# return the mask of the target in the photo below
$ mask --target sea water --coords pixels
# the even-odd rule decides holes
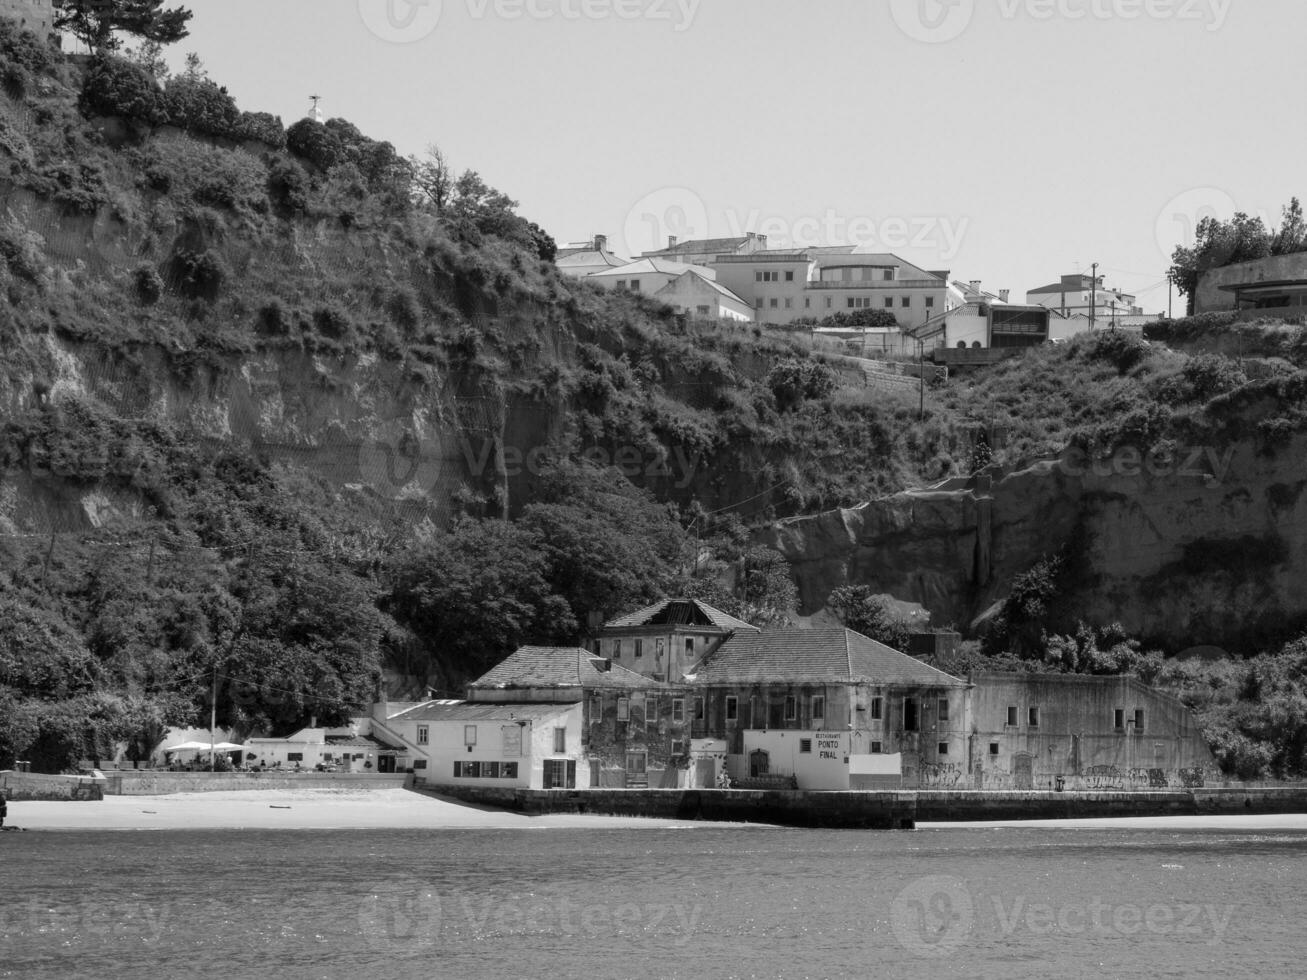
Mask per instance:
[[[1149,830],[934,829],[911,832],[823,831],[693,825],[682,828],[591,830],[56,832],[0,835],[0,976],[17,978],[220,977],[232,980],[323,978],[637,978],[968,977],[1019,978],[1300,977],[1307,975],[1307,833]]]

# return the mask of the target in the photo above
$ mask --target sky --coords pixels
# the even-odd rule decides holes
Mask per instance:
[[[411,155],[436,143],[457,170],[474,169],[563,244],[603,234],[622,256],[657,247],[671,234],[685,238],[765,233],[770,245],[855,244],[1023,298],[1026,291],[1097,264],[1107,286],[1134,292],[1149,312],[1167,309],[1166,271],[1174,245],[1190,243],[1197,219],[1243,211],[1278,225],[1282,206],[1307,190],[1301,37],[1307,36],[1307,4],[1295,0],[488,0],[191,0],[191,35],[170,52],[175,65],[191,50],[247,110],[275,112],[288,124],[306,114],[315,93],[328,117],[340,116]]]

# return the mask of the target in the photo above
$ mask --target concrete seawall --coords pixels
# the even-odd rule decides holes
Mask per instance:
[[[140,770],[107,773],[104,790],[105,795],[123,795],[127,796],[247,790],[341,789],[370,790],[401,788],[409,784],[411,777],[406,774],[322,773],[227,772],[221,773],[149,771]]]
[[[102,801],[105,791],[105,781],[88,777],[35,774],[12,771],[0,772],[0,789],[8,801]]]
[[[922,822],[1170,816],[1217,814],[1307,813],[1307,785],[1300,786],[1121,792],[1101,791],[1064,792],[1042,791],[843,791],[839,792],[722,790],[540,790],[442,785],[422,787],[423,791],[477,805],[489,806],[532,815],[551,813],[580,813],[690,820],[755,822],[804,827],[881,829],[908,829]]]

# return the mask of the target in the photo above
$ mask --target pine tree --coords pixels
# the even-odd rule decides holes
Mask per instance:
[[[55,24],[58,29],[67,30],[95,50],[117,50],[122,44],[116,33],[126,34],[160,44],[171,44],[188,36],[187,24],[192,16],[191,11],[182,7],[166,10],[162,9],[165,0],[65,0],[57,10]]]

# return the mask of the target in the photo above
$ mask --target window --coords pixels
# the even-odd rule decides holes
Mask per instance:
[[[733,721],[738,719],[738,698],[735,696],[727,696],[725,700],[725,716],[727,721]]]
[[[832,307],[832,297],[825,297],[825,305],[828,310]]]
[[[1134,721],[1136,733],[1141,733],[1144,729],[1144,709],[1136,709],[1134,715]]]
[[[685,637],[685,653],[692,657],[695,652],[695,641],[694,637]]]
[[[704,720],[705,714],[705,702],[703,696],[696,696],[694,700],[694,719],[700,721]]]
[[[879,696],[871,698],[871,718],[874,720],[880,720],[883,716],[883,698]]]
[[[413,768],[416,770],[425,770],[427,767],[427,760],[423,759],[416,759],[413,764]]]
[[[618,289],[625,289],[627,285],[627,280],[617,280],[616,287]]]
[[[911,307],[911,298],[906,296],[901,298],[901,307],[906,308]]]
[[[799,750],[800,754],[810,754],[812,750],[812,740],[809,738],[801,738],[799,741]]]
[[[622,640],[612,640],[612,655],[614,659],[620,659],[622,655]]]
[[[467,746],[473,746],[477,744],[477,725],[464,725],[464,741]]]
[[[638,291],[640,287],[640,280],[636,279],[632,279],[630,282],[630,288],[634,291]]]
[[[773,309],[778,308],[778,299],[774,297],[770,299],[769,306]]]
[[[820,695],[812,697],[811,708],[812,718],[814,722],[819,721],[824,721],[825,701],[825,697]]]
[[[425,725],[418,725],[416,731],[416,743],[419,745],[425,745],[429,744],[429,726]]]
[[[904,720],[903,727],[904,731],[914,732],[919,730],[919,706],[916,698],[905,698],[903,702],[903,716]]]
[[[303,762],[303,752],[291,752],[287,754],[287,762]]]
[[[785,273],[785,281],[790,282],[794,281],[794,272],[791,270],[787,270]]]
[[[330,762],[334,761],[334,757],[333,753],[324,752],[322,755],[322,760],[325,762]]]
[[[784,719],[787,721],[795,720],[797,716],[797,699],[791,695],[785,697],[784,710]]]
[[[645,773],[647,770],[647,753],[643,752],[628,752],[626,756],[626,771],[630,773]]]
[[[882,754],[882,742],[878,741],[871,742],[870,752],[873,754]]]
[[[888,281],[892,281],[894,278],[894,272],[891,268],[883,271],[883,280]]]
[[[763,308],[764,302],[763,297],[758,297],[756,300],[756,308],[760,309]]]
[[[999,755],[999,742],[990,742],[989,745],[989,753],[991,756],[995,756]]]
[[[940,722],[947,722],[949,719],[949,703],[947,699],[942,698],[938,699],[937,712],[937,720]]]
[[[937,748],[938,755],[947,755],[949,752],[949,743],[945,741],[938,743]]]
[[[763,282],[763,272],[759,271],[755,271],[755,282]]]
[[[805,297],[804,304],[805,309],[810,308],[811,302],[810,297]]]
[[[685,704],[684,699],[677,698],[672,700],[672,721],[675,723],[683,723],[685,712]]]
[[[619,697],[617,703],[617,721],[629,721],[629,712],[630,702],[628,697]]]
[[[566,727],[554,727],[554,746],[553,751],[560,754],[567,752],[566,743]]]
[[[642,657],[643,654],[642,639],[634,639],[634,657],[638,659]]]
[[[518,766],[517,762],[505,762],[500,764],[500,774],[501,778],[505,778],[516,779]]]
[[[707,305],[697,305],[696,310],[697,314],[703,316],[707,316],[711,314],[711,308]]]
[[[784,304],[786,309],[792,308],[793,302],[792,298],[785,298]]]
[[[1028,723],[1030,727],[1039,727],[1040,709],[1037,707],[1028,707]]]
[[[1114,728],[1120,730],[1124,729],[1124,709],[1116,708],[1114,711]]]
[[[500,764],[497,762],[485,762],[481,764],[481,778],[499,778]]]
[[[929,309],[934,307],[934,297],[925,297],[924,302],[925,307]]]
[[[1014,727],[1018,725],[1018,710],[1017,706],[1008,706],[1007,711],[1006,725]]]
[[[589,700],[589,720],[590,724],[596,724],[602,722],[602,700],[600,696],[596,694],[591,696]]]
[[[481,778],[481,764],[478,762],[464,762],[454,761],[454,774],[455,778]]]
[[[884,308],[893,308],[893,297],[885,297],[883,302]]]
[[[645,711],[646,725],[649,727],[656,727],[658,723],[659,709],[659,701],[657,696],[651,696],[646,698],[645,705]]]
[[[686,754],[685,741],[683,740],[671,740],[671,756],[680,756]]]

